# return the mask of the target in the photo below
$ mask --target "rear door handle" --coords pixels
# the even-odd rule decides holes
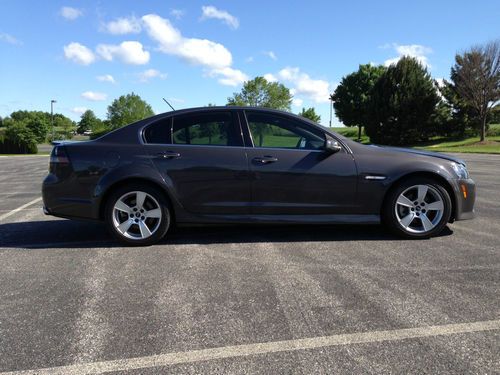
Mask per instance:
[[[178,158],[182,155],[180,153],[176,152],[168,151],[164,151],[166,152],[161,152],[156,154],[157,158],[168,159]]]
[[[253,161],[259,163],[264,164],[277,162],[278,160],[278,158],[271,156],[265,156],[261,157],[257,157],[253,158]]]

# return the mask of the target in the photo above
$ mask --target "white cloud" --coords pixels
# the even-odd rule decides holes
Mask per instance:
[[[263,55],[264,54],[273,60],[277,61],[277,57],[273,51],[263,51]]]
[[[68,20],[74,20],[78,18],[83,15],[83,11],[79,9],[71,7],[65,6],[60,9],[60,10],[59,14],[64,18]]]
[[[150,58],[150,53],[144,50],[143,46],[140,42],[134,41],[124,41],[119,45],[99,44],[96,49],[97,53],[104,59],[108,61],[113,61],[115,58],[127,64],[140,65],[148,63]]]
[[[72,42],[64,47],[64,54],[67,59],[72,61],[78,64],[84,65],[88,65],[93,63],[96,59],[94,53],[88,48],[80,43]]]
[[[330,89],[330,85],[327,81],[318,79],[312,79],[308,74],[301,72],[299,68],[295,67],[286,67],[279,72],[278,76],[281,80],[289,82],[293,84],[293,95],[299,95],[304,96],[318,103],[326,103],[329,101]]]
[[[303,104],[303,100],[299,98],[293,98],[292,101],[292,105],[296,106],[297,107],[301,107]]]
[[[140,22],[135,16],[132,16],[128,18],[123,17],[109,22],[103,25],[103,29],[107,32],[111,34],[117,35],[121,35],[133,33],[138,33],[141,31],[141,27]]]
[[[236,86],[243,83],[249,79],[247,75],[241,71],[230,67],[226,67],[224,68],[220,68],[211,70],[209,74],[212,77],[218,77],[218,82],[224,85],[229,86]]]
[[[201,65],[213,68],[221,68],[230,66],[232,62],[232,55],[223,45],[206,39],[186,38],[181,35],[180,31],[173,27],[169,21],[155,14],[151,14],[142,17],[147,31],[150,37],[159,43],[159,48],[162,52],[178,56],[191,63],[197,65]]]
[[[185,14],[185,11],[181,9],[173,9],[170,11],[170,15],[175,18],[177,19],[181,19]]]
[[[268,82],[277,82],[278,80],[273,74],[269,73],[268,73],[263,76]]]
[[[162,18],[155,14],[150,14],[142,17],[146,31],[151,38],[157,42],[159,50],[167,54],[177,56],[191,64],[201,66],[206,68],[206,74],[211,77],[217,78],[219,83],[226,85],[235,86],[249,79],[247,75],[241,71],[231,67],[232,63],[232,56],[229,50],[223,45],[207,39],[189,38],[184,37],[179,30],[173,27],[169,20]]]
[[[445,78],[436,78],[435,80],[437,83],[438,87],[444,87],[446,82],[444,81],[446,81]]]
[[[74,107],[71,109],[71,113],[72,112],[79,115],[83,114],[83,113],[88,110],[87,109],[86,107]]]
[[[113,76],[109,74],[104,74],[106,75],[101,75],[96,77],[98,81],[105,82],[114,83],[112,84],[116,83],[116,82]]]
[[[224,10],[220,10],[213,6],[202,6],[202,19],[217,19],[221,20],[225,23],[231,28],[236,29],[239,27],[239,19]]]
[[[87,100],[92,101],[105,101],[107,98],[107,94],[103,93],[90,91],[86,91],[81,94],[81,97]]]
[[[416,44],[408,45],[401,45],[394,43],[390,46],[397,52],[398,56],[393,58],[387,59],[384,63],[385,66],[388,66],[397,63],[401,57],[405,56],[409,56],[414,58],[418,61],[425,67],[431,68],[427,55],[433,52],[431,48],[421,45]],[[384,45],[379,48],[390,48]]]
[[[140,75],[139,76],[139,81],[145,83],[150,81],[151,79],[156,78],[165,79],[167,78],[167,74],[161,72],[155,69],[148,69],[138,74]]]
[[[0,41],[1,41],[14,45],[22,45],[23,43],[13,36],[7,33],[0,32]]]

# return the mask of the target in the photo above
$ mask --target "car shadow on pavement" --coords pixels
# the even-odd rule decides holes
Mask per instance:
[[[173,229],[158,245],[197,244],[253,243],[337,241],[398,241],[405,240],[394,235],[380,225],[249,225],[215,226],[182,227]],[[0,226],[0,243],[2,248],[96,248],[123,247],[118,242],[114,241],[106,229],[104,223],[67,220],[53,220],[7,223]],[[454,232],[446,226],[439,236],[448,236]]]

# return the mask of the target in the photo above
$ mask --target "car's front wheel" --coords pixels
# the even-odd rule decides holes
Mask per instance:
[[[171,220],[169,206],[163,194],[157,189],[146,184],[130,184],[114,191],[107,201],[105,211],[105,218],[109,231],[113,234],[116,239],[125,244],[135,246],[145,246],[154,244],[161,240],[165,235],[170,225]]]
[[[407,179],[390,192],[386,200],[383,210],[383,218],[386,224],[395,232],[400,235],[410,238],[424,238],[431,237],[440,233],[449,221],[451,215],[452,205],[450,197],[446,189],[438,182],[428,178],[416,178]]]

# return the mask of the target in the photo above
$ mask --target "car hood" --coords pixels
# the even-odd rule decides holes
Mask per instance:
[[[376,147],[388,151],[392,151],[398,153],[405,153],[414,154],[432,157],[438,158],[454,162],[459,164],[466,165],[464,161],[458,158],[449,155],[436,152],[420,150],[416,149],[408,148],[404,148],[385,146],[373,145],[369,145],[372,147]]]

